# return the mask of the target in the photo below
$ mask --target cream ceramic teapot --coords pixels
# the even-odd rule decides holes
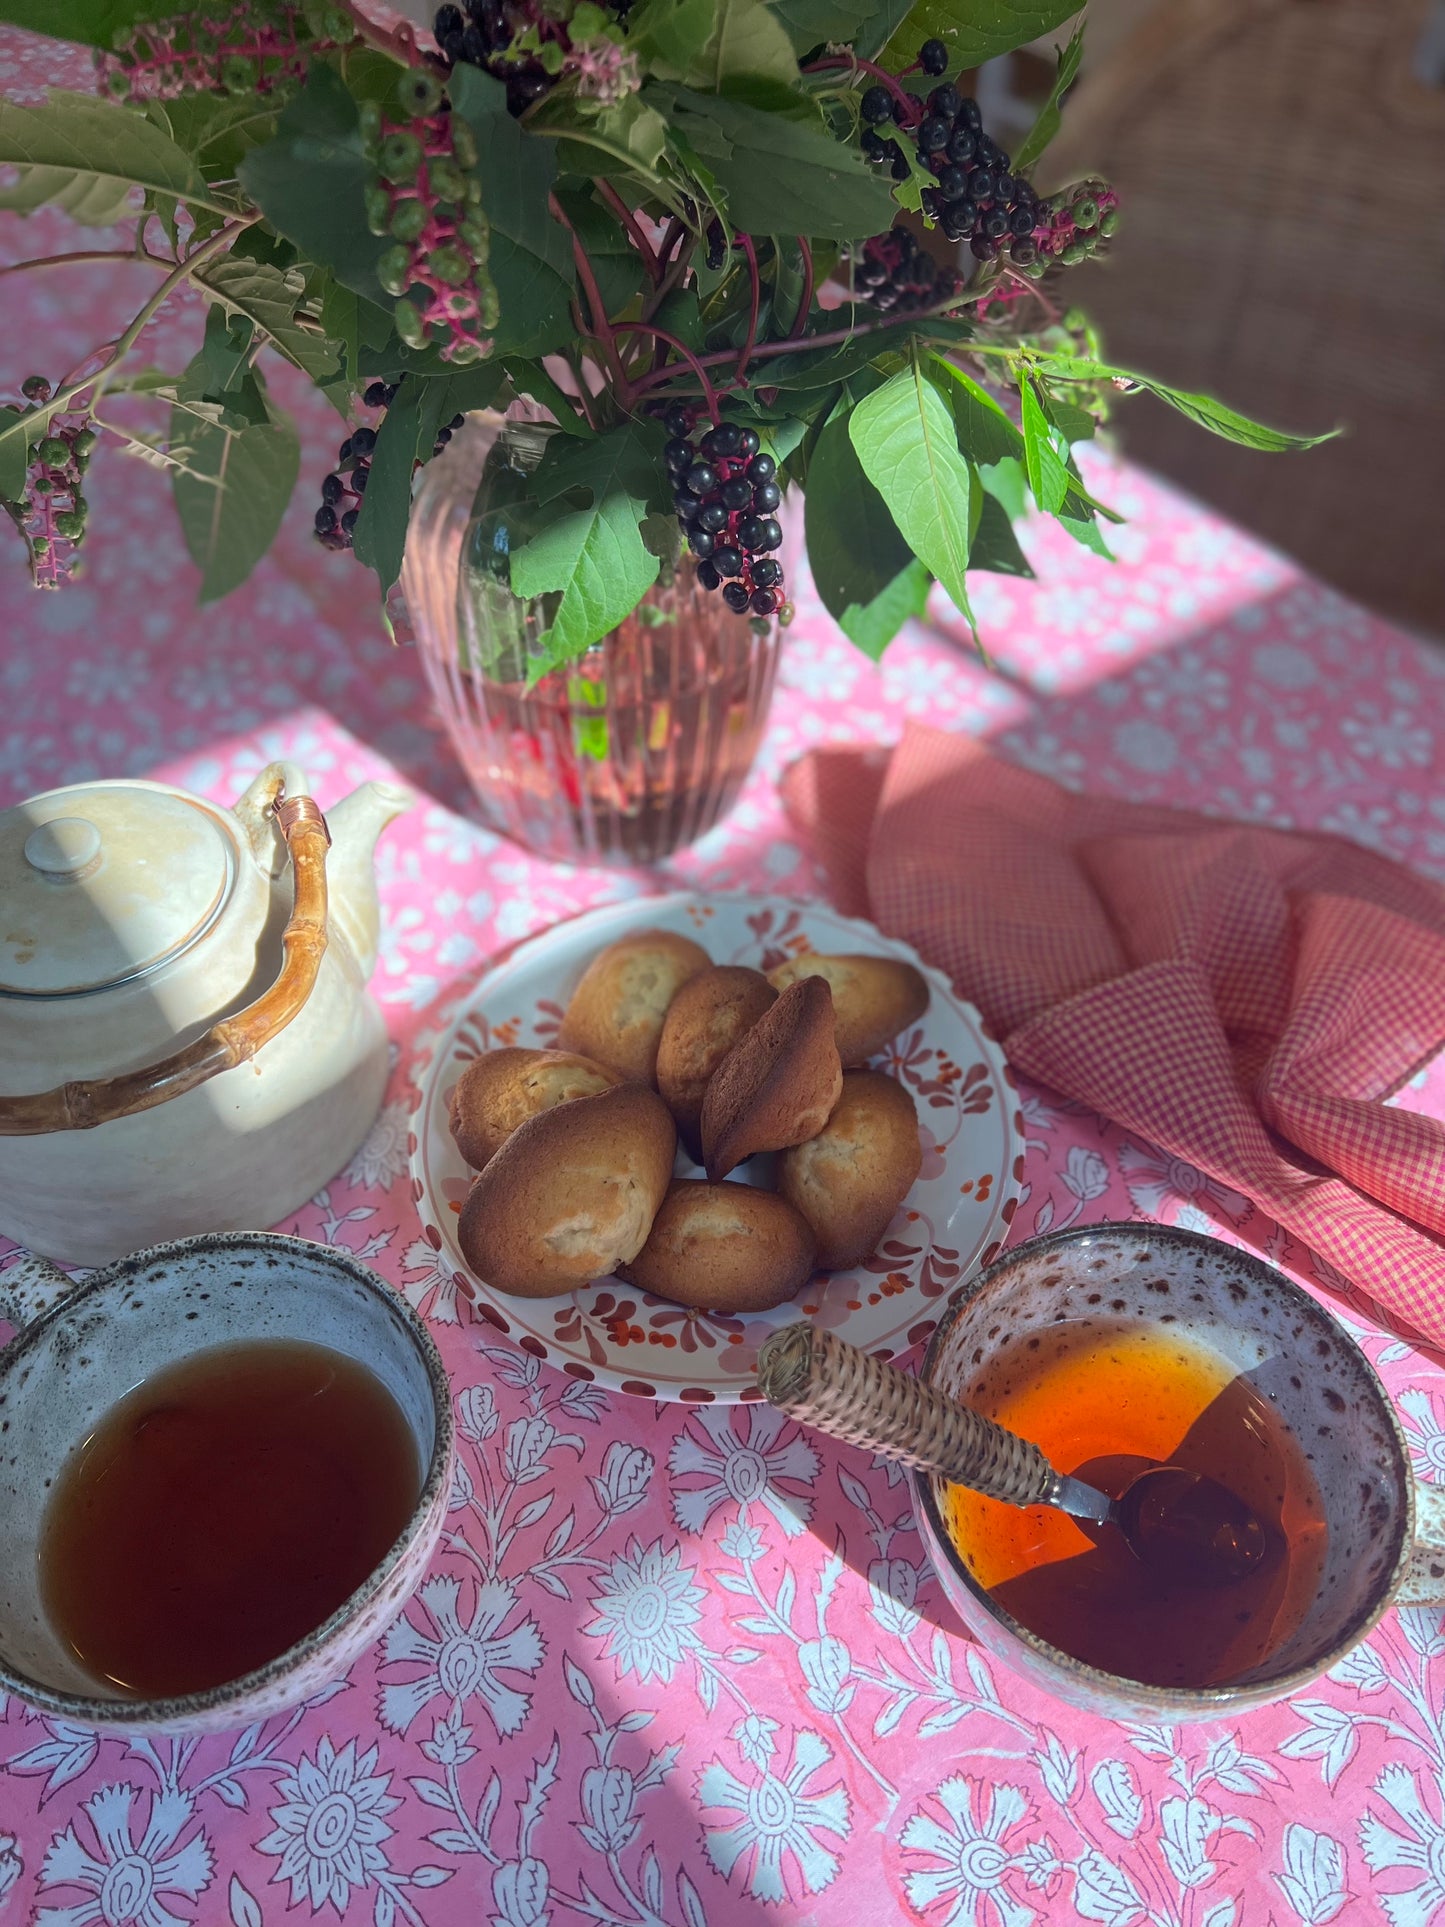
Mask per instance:
[[[230,812],[171,786],[145,781],[98,782],[54,790],[0,814],[0,1232],[55,1260],[101,1265],[141,1246],[198,1232],[271,1226],[299,1206],[348,1162],[375,1119],[387,1075],[387,1040],[380,1011],[367,990],[380,924],[372,860],[377,835],[412,799],[401,788],[365,783],[323,818],[295,767],[276,762],[260,775]]]

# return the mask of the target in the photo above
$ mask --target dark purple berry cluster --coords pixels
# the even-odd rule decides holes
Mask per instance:
[[[329,550],[348,550],[352,548],[363,495],[367,488],[377,436],[376,428],[361,426],[341,444],[335,469],[324,478],[321,491],[322,501],[314,516],[314,530],[317,540]],[[396,385],[376,380],[367,387],[362,400],[368,409],[385,410],[395,397]],[[460,413],[438,432],[432,454],[439,455],[465,420]]]
[[[518,59],[510,53],[516,31],[501,0],[464,0],[464,5],[444,4],[437,9],[432,30],[442,55],[449,63],[474,65],[506,82],[508,111],[518,117],[553,84],[539,59]]]
[[[900,226],[867,241],[854,257],[853,282],[857,297],[879,311],[905,314],[942,307],[962,293],[964,281],[957,269],[938,264],[907,228]]]
[[[603,2],[611,22],[599,27],[597,7],[589,8],[585,31],[581,14],[575,24],[570,17],[572,9],[553,0],[447,0],[435,13],[433,32],[440,52],[447,63],[474,65],[506,83],[508,110],[518,118],[565,74],[573,77],[579,93],[612,105],[641,84],[636,64],[609,27],[623,21],[631,0]]]
[[[1003,255],[1022,269],[1038,259],[1040,237],[1049,229],[1049,214],[1031,184],[1010,172],[1010,156],[983,129],[978,104],[944,81],[924,99],[876,83],[861,96],[862,150],[871,163],[889,166],[893,179],[907,179],[913,169],[901,143],[906,138],[937,184],[922,191],[923,213],[937,222],[950,241],[968,240],[974,256],[985,262]],[[944,72],[948,57],[940,42],[925,42],[918,64],[928,73]]]
[[[730,609],[766,619],[779,611],[784,602],[782,566],[770,553],[781,546],[782,530],[776,514],[782,500],[774,458],[761,451],[758,433],[731,421],[703,425],[698,439],[691,411],[677,403],[664,417],[670,435],[664,452],[679,519],[690,550],[698,558],[697,579],[708,590],[720,589]]]
[[[27,541],[34,583],[39,587],[54,588],[62,582],[86,533],[88,506],[82,491],[84,475],[99,437],[87,413],[53,414],[46,424],[46,432],[32,445],[25,493],[16,501],[2,504]],[[30,414],[40,410],[54,391],[48,378],[33,374],[23,382],[21,392]]]

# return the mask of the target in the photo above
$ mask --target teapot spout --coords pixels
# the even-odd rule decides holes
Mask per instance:
[[[327,862],[330,917],[350,942],[366,979],[374,969],[379,941],[379,905],[374,866],[375,844],[387,825],[413,805],[414,798],[406,789],[380,781],[365,782],[326,813],[333,843]]]

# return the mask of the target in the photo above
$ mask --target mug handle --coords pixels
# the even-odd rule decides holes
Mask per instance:
[[[9,1322],[20,1332],[51,1310],[73,1289],[76,1280],[52,1262],[28,1252],[22,1252],[17,1262],[0,1274],[0,1318]]]
[[[1406,1607],[1445,1607],[1445,1487],[1425,1483],[1415,1476],[1415,1535],[1394,1600],[1394,1605]]]

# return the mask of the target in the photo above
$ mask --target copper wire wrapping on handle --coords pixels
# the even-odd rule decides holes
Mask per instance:
[[[763,1395],[782,1411],[844,1442],[866,1447],[922,1471],[935,1473],[990,1497],[1021,1507],[1045,1502],[1058,1475],[1039,1448],[895,1366],[875,1358],[826,1329],[801,1321],[772,1334],[760,1349],[756,1376]]]
[[[275,981],[250,1006],[217,1024],[189,1046],[156,1064],[108,1078],[70,1082],[44,1093],[0,1098],[0,1136],[21,1136],[88,1128],[157,1106],[250,1059],[298,1014],[312,991],[327,942],[326,853],[331,841],[323,813],[309,796],[284,797],[279,785],[273,807],[292,860],[294,880],[293,910],[282,934],[283,960]]]

